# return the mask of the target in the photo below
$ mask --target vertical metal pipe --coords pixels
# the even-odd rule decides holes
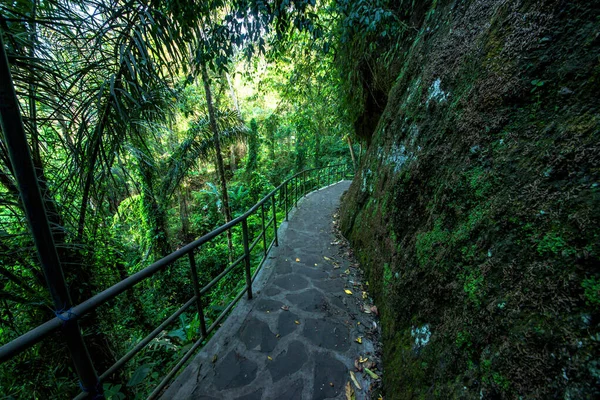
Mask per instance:
[[[264,202],[261,206],[261,219],[262,231],[261,236],[262,234],[263,247],[264,255],[266,258],[267,253],[266,234],[265,219],[265,215]]]
[[[272,206],[273,220],[273,224],[274,236],[275,246],[278,246],[278,238],[277,223],[276,208],[276,204],[275,195],[273,195],[272,198]]]
[[[320,179],[321,169],[317,169],[319,170],[316,170],[316,178],[317,184],[316,189],[320,189]]]
[[[206,324],[201,297],[198,278],[197,273],[197,268],[196,266],[194,252],[192,251],[188,253],[190,269],[194,292],[196,299],[198,315],[200,322],[200,330],[203,337],[206,338],[207,336]]]
[[[302,176],[302,196],[305,196],[307,192],[306,187],[306,171],[303,171]]]
[[[297,208],[298,202],[298,178],[297,176],[293,178],[294,182],[294,195],[295,205]]]
[[[249,239],[247,219],[245,217],[242,221],[243,245],[244,248],[245,272],[247,291],[247,295],[248,299],[252,299],[252,291],[251,268],[251,263],[249,245]]]
[[[37,251],[41,266],[56,310],[68,311],[72,304],[54,242],[47,216],[44,203],[37,183],[37,179],[25,133],[16,95],[2,38],[0,33],[0,121],[6,145],[23,204],[24,209]],[[74,320],[67,320],[64,324],[62,331],[81,383],[89,395],[102,397],[102,389],[81,333],[78,322]]]
[[[290,182],[286,182],[284,185],[284,198],[285,216],[285,220],[286,222],[289,221],[288,216],[288,183]]]

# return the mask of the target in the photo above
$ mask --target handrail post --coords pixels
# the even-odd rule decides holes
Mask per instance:
[[[317,171],[316,169],[316,174],[317,176],[316,175],[317,184],[316,189],[320,189],[320,176],[321,170],[320,167]]]
[[[192,281],[193,285],[194,293],[196,297],[196,304],[198,312],[198,316],[200,321],[200,330],[203,337],[205,338],[207,337],[207,333],[205,317],[203,312],[203,308],[200,291],[198,278],[197,273],[197,269],[193,250],[188,253]]]
[[[298,180],[297,176],[293,178],[294,182],[294,195],[295,205],[297,208],[298,202]]]
[[[242,221],[243,244],[244,250],[245,268],[245,272],[247,291],[247,297],[249,300],[252,299],[252,290],[251,269],[251,265],[249,245],[249,239],[247,219],[245,217]]]
[[[65,320],[62,330],[65,341],[81,383],[89,395],[104,398],[103,391],[81,332],[77,320],[73,320],[70,312],[72,304],[48,219],[43,198],[39,190],[38,179],[35,171],[26,137],[8,61],[4,48],[4,43],[0,34],[0,97],[1,101],[0,112],[0,125],[4,134],[5,142],[27,219],[47,285],[52,298],[56,314]]]
[[[306,196],[307,192],[306,185],[306,170],[304,170],[302,174],[302,196]]]
[[[265,215],[264,202],[261,206],[261,216],[262,234],[261,232],[263,244],[264,255],[266,258],[267,253],[266,234],[265,219]]]
[[[285,216],[285,220],[286,222],[289,221],[288,216],[288,183],[290,182],[286,182],[284,185],[284,198]]]
[[[278,242],[277,219],[276,214],[276,206],[275,195],[273,195],[272,198],[272,204],[273,220],[274,238],[276,247],[279,245]]]

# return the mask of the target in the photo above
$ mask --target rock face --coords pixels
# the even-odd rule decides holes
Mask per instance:
[[[341,209],[342,225],[365,269],[382,316],[384,339],[384,384],[388,398],[592,398],[599,395],[600,243],[600,15],[598,2],[527,0],[484,1],[430,1],[418,31],[405,40],[401,71],[388,97],[388,103]]]

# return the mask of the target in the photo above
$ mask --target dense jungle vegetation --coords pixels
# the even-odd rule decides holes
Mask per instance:
[[[334,64],[334,47],[343,28],[340,5],[310,1],[211,1],[207,2],[151,1],[19,0],[0,4],[0,28],[33,160],[58,252],[73,302],[77,304],[246,211],[287,177],[308,168],[352,162],[349,145],[357,158],[361,147],[354,143],[350,115],[342,104],[340,73]],[[0,343],[6,343],[55,315],[28,227],[6,146],[0,141],[1,166],[0,171],[0,299],[1,305]],[[104,371],[193,295],[186,259],[149,281],[143,282],[81,322],[85,338],[97,371]],[[77,377],[61,338],[57,335],[2,365],[0,376],[1,398],[66,398],[78,393]],[[188,311],[158,337],[152,344],[103,386],[109,398],[144,397],[198,337],[198,315]],[[196,255],[201,284],[207,284],[242,248],[240,229],[227,238],[205,245]],[[207,324],[243,286],[243,274],[235,274],[210,292]],[[257,217],[249,222],[251,231],[259,229]]]
[[[534,0],[213,0],[197,2],[174,0],[11,0],[0,3],[0,30],[35,170],[70,295],[76,305],[246,211],[290,175],[304,169],[342,163],[357,171],[340,213],[342,228],[360,260],[380,312],[383,331],[383,386],[386,398],[596,398],[600,384],[600,269],[600,158],[599,139],[600,15],[597,1]],[[25,214],[4,136],[0,138],[0,344],[5,344],[55,315]],[[193,295],[187,262],[183,259],[81,320],[81,327],[97,371],[104,371]],[[0,367],[1,398],[67,398],[78,394],[77,376],[60,335],[54,335]],[[199,315],[189,310],[151,342],[150,346],[102,385],[108,399],[145,398],[198,337]],[[209,282],[240,252],[241,231],[200,248],[196,255],[201,284]],[[207,321],[211,322],[244,284],[242,274],[231,274],[207,298]],[[251,233],[257,234],[258,218],[249,221]]]

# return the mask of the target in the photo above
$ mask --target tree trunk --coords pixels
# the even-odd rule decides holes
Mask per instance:
[[[241,118],[241,111],[239,105],[238,99],[233,86],[231,77],[229,73],[225,73],[226,78],[230,92],[230,96],[236,110]],[[236,153],[235,155],[236,144],[232,144],[230,148],[230,166],[232,171],[236,171]]]
[[[210,126],[213,133],[214,142],[216,157],[217,172],[220,184],[224,216],[226,224],[232,220],[227,189],[224,166],[221,150],[219,135],[215,112],[213,105],[209,78],[206,66],[203,62],[201,65],[201,73],[204,86],[209,118]],[[227,230],[227,235],[229,250],[229,257],[231,262],[233,255],[233,247],[231,229]]]
[[[355,156],[353,148],[352,143],[350,136],[347,136],[347,140],[353,164],[354,169],[356,172],[357,165]]]

